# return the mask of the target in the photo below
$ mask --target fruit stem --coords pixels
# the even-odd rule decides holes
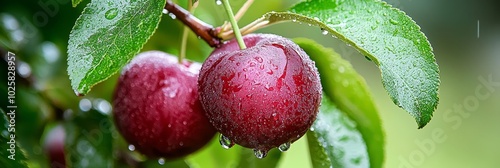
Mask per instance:
[[[178,59],[178,61],[181,65],[183,60],[185,57],[186,59],[186,50],[188,35],[188,27],[184,25],[183,30],[181,45],[180,53]],[[192,0],[189,0],[188,3],[188,11],[191,13],[193,13],[197,6],[199,1],[192,3]]]
[[[213,28],[213,26],[202,21],[192,15],[187,11],[181,7],[172,2],[172,0],[167,0],[167,1],[164,8],[165,9],[169,12],[175,15],[177,19],[178,19],[191,29],[194,33],[204,40],[212,47],[220,47],[222,44],[221,39],[217,37],[218,31],[218,29]]]
[[[246,46],[243,40],[241,33],[237,24],[237,21],[235,20],[233,12],[228,0],[222,0],[224,6],[228,15],[229,19],[229,21],[231,24],[235,35],[239,46],[241,50],[247,49],[246,48]]]

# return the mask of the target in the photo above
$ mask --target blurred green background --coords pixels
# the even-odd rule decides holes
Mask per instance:
[[[319,28],[289,23],[274,25],[260,30],[257,32],[272,33],[291,38],[296,37],[304,37],[311,38],[326,46],[333,48],[353,64],[356,69],[364,76],[373,94],[379,109],[386,135],[386,156],[385,167],[446,167],[467,168],[472,167],[491,168],[500,166],[500,3],[492,0],[474,1],[458,0],[454,1],[418,0],[387,0],[386,2],[404,11],[419,24],[433,46],[440,69],[441,82],[440,91],[440,103],[430,123],[423,129],[419,130],[412,117],[392,103],[382,86],[378,69],[374,64],[368,61],[354,49],[334,38],[322,35]],[[24,63],[28,78],[18,81],[17,90],[18,114],[17,125],[19,141],[30,155],[43,155],[40,137],[43,133],[45,124],[53,125],[57,120],[81,111],[87,100],[98,102],[102,100],[110,100],[116,80],[116,75],[95,87],[86,97],[76,97],[71,89],[66,71],[66,48],[70,30],[85,4],[81,4],[76,8],[72,8],[70,0],[53,0],[58,8],[44,9],[41,4],[49,1],[23,0],[15,1],[1,0],[0,5],[0,51],[3,56],[6,51],[14,52]],[[160,50],[175,54],[179,53],[182,25],[177,21],[164,16],[156,33],[142,50]],[[239,25],[246,25],[268,11],[284,11],[298,0],[256,0]],[[303,138],[297,142],[283,155],[284,159],[279,163],[279,167],[311,167],[305,140]],[[222,6],[217,6],[213,0],[201,0],[200,8],[194,14],[206,22],[216,26],[221,25],[226,17]],[[189,39],[188,58],[201,62],[211,50],[206,44],[191,33]],[[3,83],[0,87],[1,94],[0,103],[4,109],[6,99],[6,87]],[[202,151],[193,155],[190,159],[208,158],[209,153]],[[235,0],[231,2],[236,10],[245,0]],[[6,80],[6,74],[2,68],[1,81]],[[6,67],[5,61],[1,61],[2,67]]]

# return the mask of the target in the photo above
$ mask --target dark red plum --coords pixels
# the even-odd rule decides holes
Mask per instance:
[[[197,82],[199,70],[202,65],[185,61],[180,65],[175,57],[159,51],[149,51],[138,55],[123,69],[116,88],[113,101],[114,111],[113,109],[115,123],[119,131],[123,136],[127,142],[134,146],[136,150],[150,157],[164,157],[168,159],[183,157],[196,151],[205,145],[215,135],[215,130],[209,122],[198,98]]]
[[[253,34],[244,36],[244,41],[248,49],[240,50],[236,40],[229,41],[221,47],[214,50],[202,66],[198,82],[201,102],[213,126],[222,134],[221,139],[223,146],[230,147],[232,142],[245,147],[254,149],[256,156],[260,158],[264,157],[271,148],[277,147],[281,150],[287,150],[290,144],[305,134],[315,120],[321,102],[322,92],[319,75],[313,61],[309,57],[300,47],[288,39],[280,36],[267,34]]]

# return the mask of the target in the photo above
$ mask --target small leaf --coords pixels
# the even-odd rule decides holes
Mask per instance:
[[[322,104],[317,118],[312,127],[313,131],[309,131],[307,134],[312,163],[315,168],[331,167],[340,168],[355,168],[359,167],[361,168],[370,167],[369,159],[365,143],[360,132],[355,128],[356,124],[343,113],[335,107],[331,101],[327,97],[323,97]]]
[[[325,94],[324,98],[330,98],[333,103],[342,111],[346,113],[352,120],[357,123],[356,127],[361,133],[366,144],[370,160],[371,167],[381,167],[384,159],[384,134],[382,130],[380,119],[372,97],[364,80],[354,69],[350,63],[344,59],[332,49],[324,47],[311,40],[303,38],[297,38],[293,40],[314,60],[320,74],[322,84]]]
[[[291,8],[290,12],[272,12],[263,16],[270,22],[289,21],[289,20],[306,23],[320,27],[319,33],[332,35],[342,40],[357,49],[364,55],[378,65],[382,74],[382,83],[395,104],[409,112],[415,119],[420,129],[429,122],[438,103],[439,72],[432,49],[425,35],[420,31],[420,27],[408,16],[403,12],[390,6],[384,2],[376,0],[352,0],[348,1],[338,0],[309,0],[298,4]]]
[[[245,148],[241,149],[239,165],[236,167],[241,168],[275,168],[277,165],[281,157],[281,153],[279,150],[275,149],[270,150],[265,158],[261,159],[259,159],[254,155],[254,151],[251,149]]]
[[[72,86],[77,94],[86,94],[92,86],[108,78],[119,70],[130,60],[136,55],[156,29],[162,15],[162,10],[165,4],[165,0],[136,0],[132,1],[124,0],[92,0],[86,7],[83,12],[77,20],[70,34],[68,49],[68,73],[70,77]]]
[[[112,134],[114,129],[112,121],[109,117],[93,110],[87,112],[81,113],[70,122],[66,123],[65,127],[67,135],[65,147],[66,158],[69,162],[68,167],[86,168],[85,167],[91,168],[96,167],[109,168],[113,167],[113,141]]]
[[[72,7],[76,7],[77,5],[83,1],[84,0],[72,0]]]
[[[15,127],[9,127],[10,123],[7,117],[5,112],[0,108],[0,125],[2,132],[0,132],[0,143],[1,141],[0,148],[0,164],[3,167],[28,168],[26,161],[27,161],[24,150],[21,149],[18,142],[15,140],[19,138],[15,136]],[[16,109],[7,109],[10,114],[10,111]],[[13,115],[15,118],[15,111]]]

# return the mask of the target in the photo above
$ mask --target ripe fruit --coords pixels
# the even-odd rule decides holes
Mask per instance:
[[[214,129],[209,122],[198,99],[197,80],[200,64],[196,63],[184,62],[178,65],[176,57],[158,51],[149,51],[137,55],[123,70],[120,77],[115,91],[113,103],[114,107],[114,117],[116,126],[125,139],[139,151],[144,154],[151,157],[158,157],[175,158],[187,155],[201,148],[212,138],[215,133]]]
[[[286,150],[290,144],[305,134],[315,120],[321,100],[321,86],[319,76],[314,64],[303,50],[290,40],[276,35],[262,34],[251,34],[243,37],[248,49],[240,50],[235,40],[230,41],[219,48],[215,49],[203,65],[200,72],[199,85],[200,99],[210,121],[218,131],[222,133],[221,144],[230,146],[230,141],[245,147],[253,148],[257,157],[265,157],[266,152],[272,148],[280,146],[280,150]]]

